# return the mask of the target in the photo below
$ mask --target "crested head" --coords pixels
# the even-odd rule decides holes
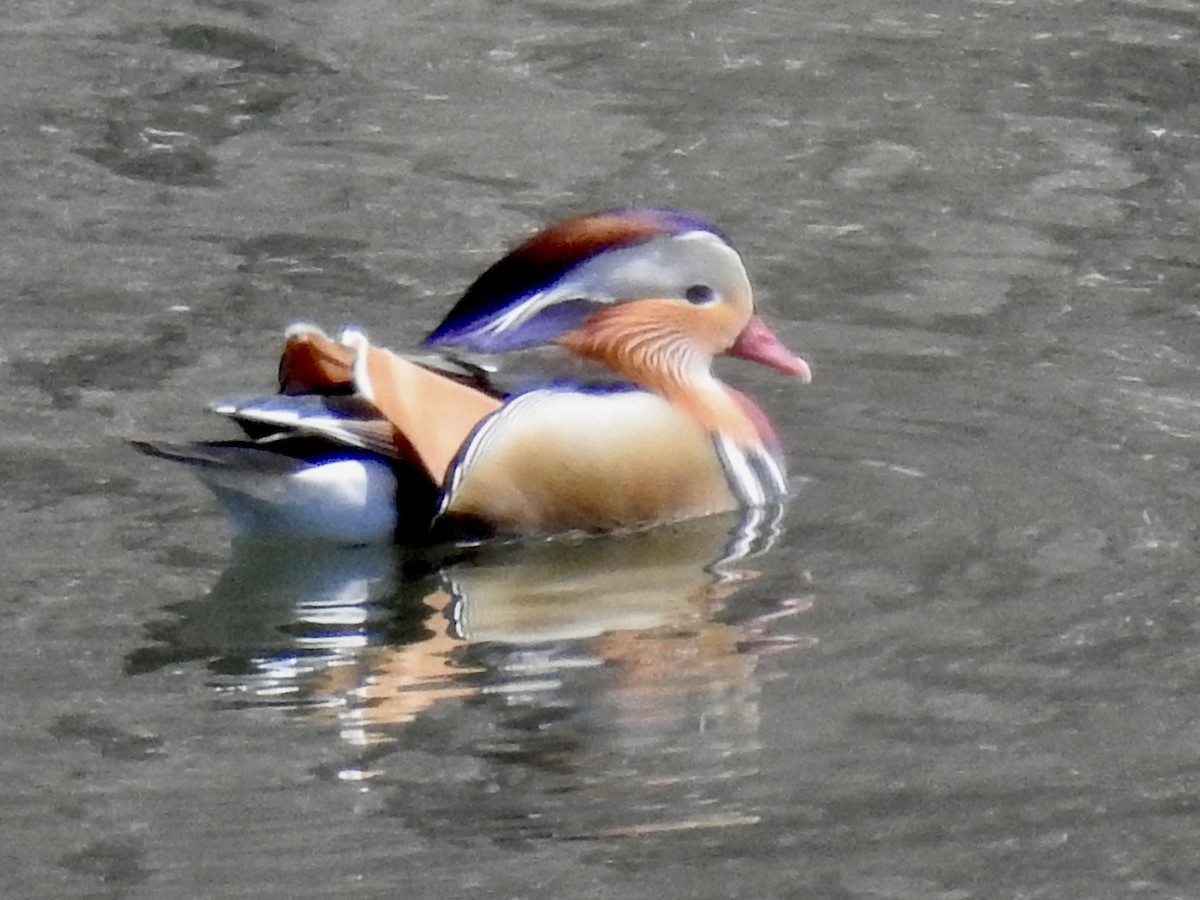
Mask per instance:
[[[425,340],[428,345],[454,347],[488,353],[516,350],[550,343],[579,327],[592,313],[609,306],[648,298],[677,300],[686,305],[700,306],[721,301],[733,305],[748,318],[752,304],[749,280],[739,256],[722,232],[696,214],[660,208],[632,207],[587,214],[564,220],[539,231],[488,269],[472,284],[443,321]]]

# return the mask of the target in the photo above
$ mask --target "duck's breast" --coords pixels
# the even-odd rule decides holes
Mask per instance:
[[[442,514],[475,518],[501,533],[534,533],[576,529],[599,530],[634,528],[707,515],[736,508],[741,502],[733,490],[712,436],[660,396],[644,390],[620,388],[589,389],[576,386],[555,386],[522,393],[481,423],[460,454],[448,479]]]

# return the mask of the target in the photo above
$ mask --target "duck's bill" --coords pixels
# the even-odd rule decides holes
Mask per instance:
[[[807,362],[787,349],[759,316],[752,316],[741,333],[727,352],[728,355],[758,363],[799,378],[805,384],[811,382],[812,372]]]

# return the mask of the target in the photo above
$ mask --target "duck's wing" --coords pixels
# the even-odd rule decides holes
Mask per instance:
[[[370,403],[391,426],[402,449],[403,457],[419,462],[436,485],[442,485],[451,463],[479,422],[500,407],[502,402],[495,397],[411,361],[393,352],[370,344],[361,332],[346,331],[342,342],[355,350],[352,374],[355,394]]]
[[[279,368],[281,393],[278,406],[287,411],[290,400],[310,405],[312,416],[305,415],[303,428],[319,429],[326,437],[421,465],[435,485],[441,485],[449,465],[479,421],[501,406],[501,399],[475,385],[483,378],[478,366],[447,359],[410,359],[370,343],[362,332],[347,330],[337,342],[316,327],[303,325],[288,330]],[[288,425],[272,404],[256,403],[252,409],[220,409],[242,422],[272,416],[272,425]]]
[[[589,384],[615,384],[628,382],[604,365],[582,358],[558,345],[534,347],[497,354],[450,347],[395,354],[404,360],[428,371],[500,400],[552,381],[572,381]],[[292,395],[318,392],[327,395],[349,394],[354,391],[354,349],[330,337],[315,325],[298,323],[287,330],[279,367],[280,393]]]
[[[278,368],[279,393],[293,395],[315,393],[327,395],[350,394],[354,392],[354,364],[358,349],[331,337],[316,325],[300,323],[289,327],[286,331]],[[429,350],[425,352],[402,354],[404,359],[429,371],[479,391],[499,397],[507,393],[504,388],[495,384],[494,379],[499,370],[495,357],[467,352]]]
[[[212,410],[231,419],[254,441],[265,448],[272,444],[300,437],[321,438],[333,444],[362,449],[388,457],[401,458],[405,448],[391,423],[386,420],[372,404],[354,395],[323,395],[319,394],[279,395],[223,401],[212,405]]]

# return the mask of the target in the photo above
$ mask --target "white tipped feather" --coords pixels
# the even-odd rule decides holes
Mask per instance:
[[[342,332],[340,341],[343,345],[353,350],[355,354],[352,370],[352,380],[356,393],[369,402],[374,402],[375,394],[369,374],[368,365],[369,356],[368,352],[369,342],[364,333],[357,329],[347,328]]]
[[[284,330],[285,341],[289,339],[303,335],[310,335],[314,334],[328,340],[328,336],[324,330],[318,326],[309,323],[299,322],[289,326]]]
[[[357,397],[309,395],[280,395],[248,399],[223,401],[211,406],[213,411],[231,418],[248,430],[250,425],[269,426],[279,430],[281,437],[301,435],[324,437],[336,443],[372,451],[387,456],[395,456],[394,428],[372,407]]]

